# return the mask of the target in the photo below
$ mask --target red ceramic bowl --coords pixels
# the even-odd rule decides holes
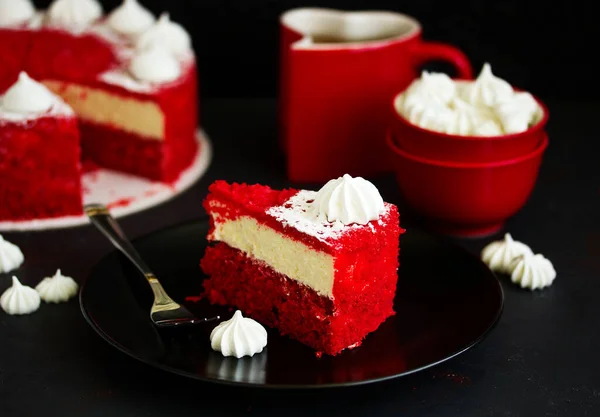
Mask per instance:
[[[423,217],[432,228],[442,233],[459,236],[474,236],[491,234],[501,229],[506,220],[519,211],[526,202],[536,182],[543,154],[548,145],[548,138],[544,136],[533,151],[514,159],[488,163],[457,163],[437,161],[414,155],[399,147],[395,142],[392,133],[388,132],[386,140],[392,155],[392,161],[399,187],[407,202],[415,211]]]
[[[420,156],[424,158],[442,161],[477,163],[486,162],[496,162],[519,157],[535,150],[538,145],[546,135],[545,130],[549,115],[548,109],[539,99],[535,98],[541,108],[542,114],[540,121],[526,131],[521,133],[490,137],[480,136],[464,136],[448,134],[425,129],[415,125],[410,122],[397,112],[394,104],[400,92],[392,101],[391,129],[394,134],[396,142],[400,147],[411,154]]]

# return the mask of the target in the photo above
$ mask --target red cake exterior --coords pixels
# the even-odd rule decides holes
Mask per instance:
[[[0,221],[14,221],[65,216],[82,214],[82,204],[80,150],[79,133],[76,116],[61,114],[59,115],[45,115],[23,121],[11,121],[0,117]]]
[[[23,28],[0,28],[0,95],[16,81],[18,74],[22,69],[30,48],[33,33]]]
[[[162,112],[164,119],[163,140],[157,140],[103,123],[97,123],[84,118],[80,119],[83,158],[106,168],[141,176],[154,180],[170,183],[177,180],[183,170],[190,166],[198,150],[198,143],[195,138],[198,124],[197,103],[197,72],[195,62],[190,61],[185,64],[183,75],[175,81],[164,86],[146,91],[135,91],[116,84],[111,84],[100,80],[84,83],[88,88],[101,90],[115,96],[120,96],[125,100],[135,100],[156,103]],[[52,82],[53,91],[73,102],[80,99],[65,92],[65,87],[56,86],[57,82]]]
[[[289,189],[281,191],[258,185],[232,184],[218,181],[211,185],[204,207],[211,216],[211,227],[207,238],[211,243],[201,261],[201,269],[210,277],[204,281],[204,295],[211,303],[234,306],[247,315],[319,351],[334,356],[345,349],[358,346],[367,334],[377,329],[381,323],[394,314],[393,307],[397,278],[400,227],[398,210],[394,205],[386,204],[386,211],[379,219],[364,226],[349,227],[338,235],[328,238],[320,238],[298,229],[273,215],[273,207],[285,207],[292,197],[300,195],[300,190]],[[290,242],[298,242],[316,253],[334,260],[333,292],[327,297],[309,286],[277,271],[273,267],[222,241],[215,240],[215,229],[219,224],[241,218],[251,218]],[[294,262],[304,262],[300,255]]]
[[[176,181],[184,170],[191,165],[198,151],[196,132],[198,125],[198,90],[197,69],[192,49],[176,56],[182,73],[172,82],[139,82],[129,73],[128,66],[136,50],[131,40],[113,31],[105,18],[91,24],[82,31],[66,29],[44,23],[43,18],[11,27],[0,28],[0,94],[16,80],[19,71],[24,71],[62,97],[75,111],[79,117],[82,157],[104,167],[168,183]],[[106,106],[98,105],[97,112],[86,109],[85,115],[79,114],[89,91],[100,91],[112,96],[115,112],[119,111],[119,106],[114,106],[114,101],[121,99],[124,106],[137,102],[142,107],[150,102],[161,111],[160,116],[164,121],[162,130],[149,139],[143,133],[144,118],[137,122],[140,127],[137,131],[125,128],[101,116],[108,111]],[[110,81],[105,75],[119,73],[125,82]],[[83,91],[76,96],[69,93],[67,87],[74,87]]]

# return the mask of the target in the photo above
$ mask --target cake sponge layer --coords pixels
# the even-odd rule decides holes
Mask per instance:
[[[241,216],[235,219],[219,221],[215,221],[215,229],[212,235],[213,240],[225,242],[230,246],[240,250],[255,259],[263,261],[276,271],[310,287],[320,295],[328,297],[333,297],[334,267],[334,258],[329,254],[314,249],[299,241],[289,239],[284,235],[248,216]]]
[[[331,355],[339,354],[342,350],[360,345],[365,336],[378,328],[381,323],[394,314],[392,307],[396,281],[395,277],[389,277],[381,288],[375,288],[352,299],[338,300],[334,301],[326,297],[322,297],[310,288],[275,271],[263,262],[252,259],[242,252],[223,243],[219,243],[214,246],[208,247],[201,262],[202,270],[211,277],[204,281],[204,295],[212,304],[229,305],[240,309],[248,316],[270,327],[278,329],[282,335],[287,335],[316,350]]]

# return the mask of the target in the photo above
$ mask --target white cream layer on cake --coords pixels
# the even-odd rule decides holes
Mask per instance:
[[[145,100],[114,93],[104,89],[96,88],[74,83],[51,80],[46,80],[42,83],[66,101],[70,105],[81,120],[101,125],[108,125],[115,128],[150,139],[164,140],[165,125],[164,114],[156,102],[149,99]]]
[[[324,252],[316,250],[299,241],[294,240],[267,226],[258,222],[254,218],[247,216],[241,216],[233,220],[215,221],[215,230],[210,239],[223,242],[236,249],[240,250],[254,259],[264,262],[272,269],[311,288],[320,295],[332,298],[333,286],[335,272],[334,267],[334,257]]]

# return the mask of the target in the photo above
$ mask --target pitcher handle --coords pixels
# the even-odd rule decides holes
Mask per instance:
[[[459,49],[453,46],[444,43],[421,41],[413,47],[412,53],[415,63],[415,65],[420,66],[432,61],[440,61],[450,63],[456,70],[457,74],[456,78],[469,80],[473,78],[473,73],[471,64],[467,56]]]

